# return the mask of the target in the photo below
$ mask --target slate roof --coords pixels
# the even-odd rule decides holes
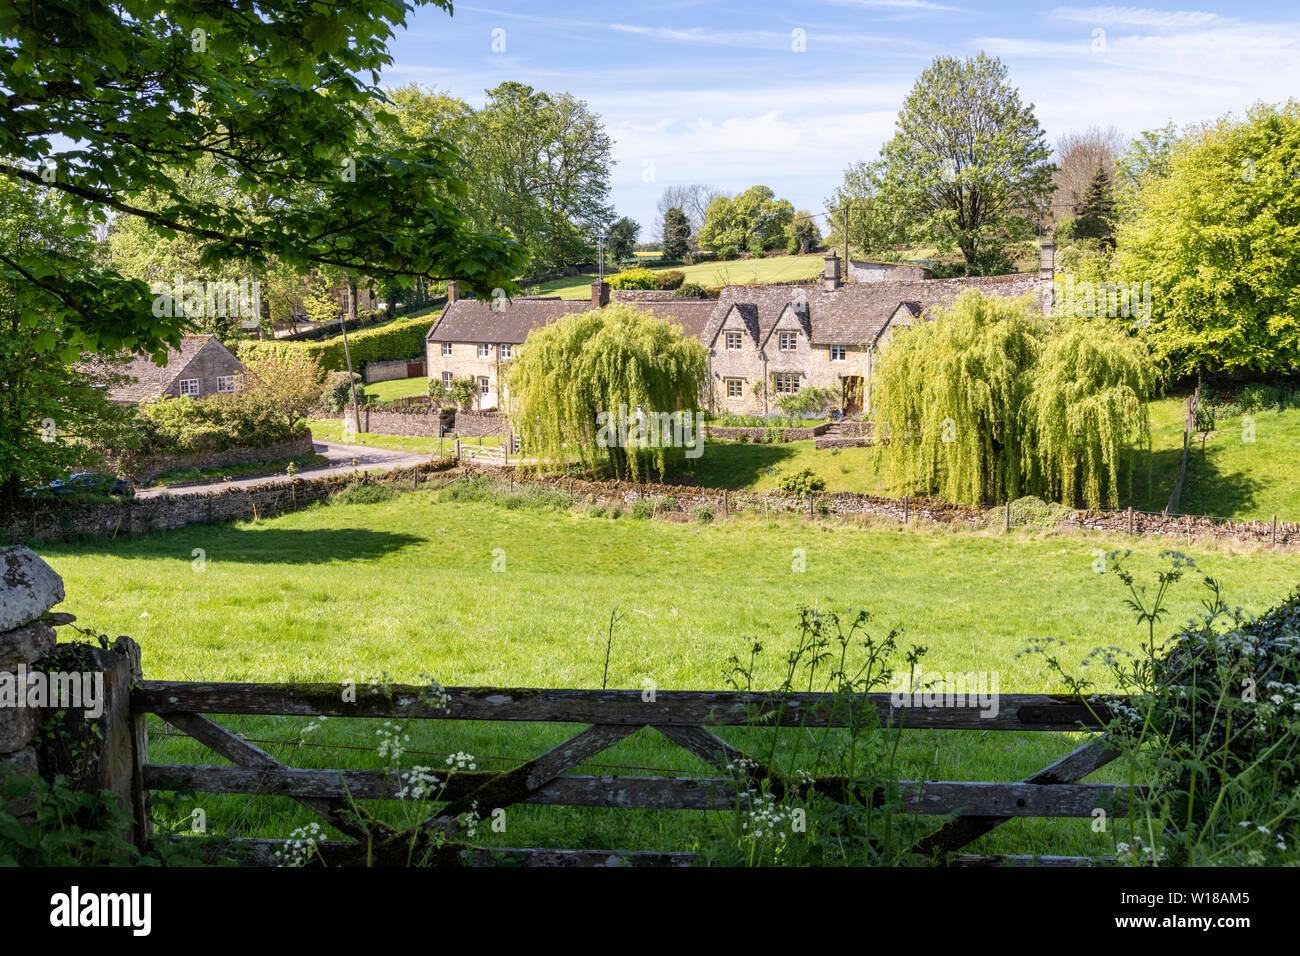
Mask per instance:
[[[89,363],[87,367],[128,376],[128,383],[110,388],[108,394],[112,401],[124,403],[142,403],[156,398],[169,388],[204,347],[213,342],[223,349],[212,334],[186,336],[182,338],[180,349],[168,348],[165,366],[159,366],[147,355],[134,355],[127,358],[124,364],[119,364],[120,360],[109,363]]]
[[[755,346],[763,346],[786,308],[793,305],[800,322],[814,345],[874,345],[900,306],[905,306],[917,318],[931,308],[948,306],[963,292],[974,288],[989,294],[1012,297],[1035,296],[1041,305],[1052,286],[1033,272],[1005,276],[848,283],[831,292],[818,285],[727,286],[716,301],[625,295],[616,297],[681,326],[687,332],[711,347],[733,306],[737,311]],[[566,300],[551,298],[515,298],[503,311],[493,312],[487,302],[467,298],[448,305],[425,337],[430,341],[522,344],[531,330],[565,315],[584,312],[591,307],[590,299]]]
[[[591,308],[589,299],[565,300],[556,297],[518,297],[506,300],[498,312],[492,309],[492,302],[475,299],[460,299],[446,306],[426,336],[426,341],[445,341],[475,343],[499,343],[522,344],[532,329],[547,324],[567,314],[579,313]]]

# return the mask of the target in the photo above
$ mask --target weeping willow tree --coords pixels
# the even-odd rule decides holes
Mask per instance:
[[[1073,505],[1081,499],[1088,507],[1119,507],[1120,465],[1126,450],[1150,449],[1150,428],[1146,400],[1155,387],[1157,372],[1148,347],[1141,341],[1101,323],[1088,323],[1055,333],[1047,340],[1034,375],[1034,385],[1020,414],[1029,439],[1024,464],[1034,486],[1043,488],[1041,496]],[[1130,492],[1135,469],[1131,459],[1127,471]]]
[[[877,368],[871,399],[878,429],[890,440],[876,444],[876,458],[896,491],[936,493],[952,501],[971,503],[1013,499],[1024,494],[1022,433],[1016,426],[1018,412],[1031,386],[1031,374],[1042,347],[1043,322],[1026,302],[967,292],[949,310],[894,335]]]
[[[571,315],[531,332],[507,373],[513,425],[526,441],[527,451],[543,467],[561,466],[575,453],[589,469],[607,467],[616,476],[638,481],[666,474],[671,459],[681,454],[680,445],[702,440],[696,421],[683,422],[678,413],[695,411],[708,383],[708,352],[702,344],[670,324],[626,303],[613,303],[601,309]],[[650,423],[648,428],[636,428],[637,421]]]
[[[967,293],[931,320],[896,334],[878,367],[873,393],[874,414],[889,442],[877,445],[877,460],[895,491],[936,493],[952,501],[973,504],[1008,501],[1030,494],[1071,505],[1118,506],[1119,466],[1126,448],[1150,443],[1146,404],[1157,375],[1147,349],[1137,340],[1097,322],[1054,330],[1030,302]]]

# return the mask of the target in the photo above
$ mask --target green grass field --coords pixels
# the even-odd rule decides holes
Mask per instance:
[[[413,396],[428,395],[428,376],[420,376],[411,378],[390,380],[365,384],[365,394],[372,397],[381,404],[391,403],[394,399]]]
[[[429,672],[448,685],[600,687],[610,612],[620,611],[610,654],[609,687],[641,688],[647,679],[662,689],[723,688],[727,657],[745,654],[755,638],[767,647],[759,684],[770,687],[793,636],[797,606],[872,610],[875,636],[901,626],[903,646],[925,644],[928,671],[998,671],[1001,692],[1060,690],[1038,656],[1017,656],[1032,636],[1064,640],[1062,658],[1073,665],[1095,646],[1136,647],[1141,634],[1122,605],[1118,581],[1092,570],[1097,551],[1123,545],[1119,539],[916,531],[782,519],[739,519],[712,525],[604,518],[444,499],[447,492],[422,491],[375,504],[322,506],[254,523],[181,529],[127,540],[44,544],[39,551],[65,579],[68,610],[93,632],[133,635],[142,645],[145,677],[221,681],[365,681],[383,671],[403,682]],[[716,831],[718,814],[529,808],[512,809],[508,832],[486,837],[499,844],[696,849]],[[905,732],[899,749],[901,777],[1014,780],[1071,749],[1074,735],[960,732]],[[510,766],[577,732],[575,727],[426,721],[414,726],[406,764],[441,766],[446,752],[468,750],[487,768]],[[304,746],[296,741],[303,719],[226,717],[219,720],[295,766],[376,768],[376,721],[332,720]],[[1230,600],[1257,612],[1279,599],[1300,579],[1300,555],[1191,548],[1203,570],[1223,579]],[[282,836],[312,816],[285,799],[199,796],[158,812],[184,817],[200,805],[213,833]],[[973,846],[987,852],[1104,854],[1113,848],[1082,821],[1022,821],[1005,826]],[[698,772],[700,764],[647,729],[590,762],[585,773],[645,773],[633,767]],[[151,760],[156,763],[214,763],[220,759],[152,720]],[[1199,588],[1189,580],[1175,589],[1173,623],[1195,612]],[[1151,570],[1162,544],[1132,541],[1137,569]],[[723,734],[741,745],[760,743],[769,731],[741,728]],[[793,571],[795,548],[806,553],[806,571]],[[194,548],[203,548],[207,563],[195,570]]]
[[[824,266],[823,253],[805,255],[777,256],[759,259],[742,259],[682,266],[675,268],[685,274],[687,282],[695,282],[707,287],[764,283],[777,283],[809,278],[820,273]],[[524,291],[529,294],[556,295],[568,299],[588,298],[591,293],[591,285],[599,276],[593,273],[588,275],[574,276],[527,286]],[[659,268],[656,272],[671,271]]]

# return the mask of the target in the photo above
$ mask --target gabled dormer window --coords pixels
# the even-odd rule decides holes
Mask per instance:
[[[737,331],[727,331],[725,334],[725,348],[728,350],[740,350],[742,347],[742,333]]]
[[[783,331],[778,333],[778,343],[780,351],[795,351],[797,347],[797,333]]]

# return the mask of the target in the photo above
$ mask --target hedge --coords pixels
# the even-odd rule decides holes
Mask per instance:
[[[426,315],[392,321],[385,325],[359,331],[348,335],[348,346],[354,371],[359,371],[367,363],[411,358],[424,355],[424,339],[435,320],[433,316]],[[239,343],[240,356],[263,355],[279,355],[304,350],[318,359],[323,369],[327,371],[346,370],[346,364],[342,335],[319,342],[287,342],[253,341]]]

